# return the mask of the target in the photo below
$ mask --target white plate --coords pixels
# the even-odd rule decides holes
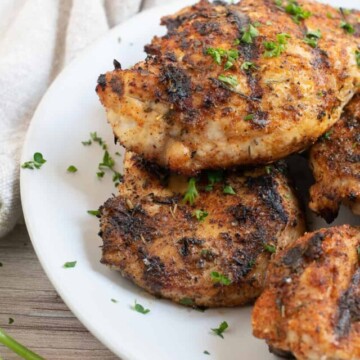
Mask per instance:
[[[113,144],[113,136],[94,90],[98,75],[112,68],[112,59],[117,58],[125,68],[144,58],[143,47],[154,34],[163,34],[165,30],[158,25],[161,16],[171,13],[192,2],[188,0],[141,13],[122,25],[115,28],[67,68],[57,79],[44,97],[32,121],[23,152],[22,162],[29,160],[36,151],[42,152],[47,162],[40,170],[21,170],[22,203],[29,232],[37,254],[45,271],[58,292],[74,313],[92,333],[122,359],[141,360],[187,360],[207,358],[225,360],[240,359],[273,359],[264,342],[251,336],[250,307],[242,308],[209,310],[203,313],[176,305],[168,301],[154,299],[124,279],[116,272],[110,270],[99,263],[101,253],[97,219],[87,214],[87,209],[97,209],[115,190],[109,175],[99,181],[96,177],[97,166],[103,154],[98,145],[84,146],[80,142],[88,139],[90,132],[97,131],[109,144]],[[210,329],[218,326],[225,319],[230,327],[223,339],[212,334]],[[131,310],[135,299],[152,311],[145,316]],[[339,1],[330,2],[339,6],[354,6],[353,0]],[[72,269],[63,269],[63,263],[77,260],[77,266]],[[65,172],[69,165],[76,165],[79,170],[74,175]],[[343,220],[360,223],[346,211]],[[202,353],[206,350],[210,352],[211,357]],[[111,146],[112,153],[119,149]],[[110,302],[113,297],[118,303]],[[324,224],[317,221],[317,226]]]

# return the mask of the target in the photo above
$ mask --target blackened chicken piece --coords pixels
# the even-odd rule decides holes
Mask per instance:
[[[201,307],[234,306],[251,302],[258,297],[263,288],[266,269],[273,252],[279,251],[304,233],[304,220],[297,200],[285,174],[286,170],[283,164],[248,171],[214,172],[203,172],[196,180],[172,174],[128,151],[125,158],[125,170],[123,183],[119,187],[120,195],[109,199],[101,208],[101,234],[103,241],[102,263],[120,271],[124,276],[154,295],[170,299],[181,304]],[[184,194],[195,195],[193,206],[184,202]]]
[[[360,239],[360,229],[344,225],[306,234],[294,243],[288,246],[274,257],[269,265],[265,290],[255,304],[252,317],[253,331],[255,336],[266,340],[272,351],[280,355],[291,355],[300,360],[320,360],[324,359],[335,360],[355,360],[360,359],[360,272],[359,261]]]
[[[360,95],[356,95],[346,108],[340,120],[311,148],[310,157],[310,161],[316,182],[312,187],[310,191],[311,198],[309,206],[315,212],[325,218],[328,222],[332,222],[338,214],[340,204],[343,203],[349,206],[355,214],[360,215]]]
[[[349,14],[324,4],[303,0],[291,3],[305,19],[297,17],[287,7],[291,1],[284,0],[281,7],[272,0],[243,0],[236,5],[202,0],[198,4],[188,7],[173,15],[163,18],[161,22],[169,28],[166,36],[154,38],[145,49],[148,54],[148,58],[129,69],[118,68],[99,77],[97,92],[102,103],[106,109],[108,120],[120,142],[124,147],[174,171],[185,174],[194,174],[203,169],[219,169],[239,165],[269,163],[310,146],[339,119],[343,108],[357,91],[360,80],[360,69],[357,64],[357,53],[360,42],[359,11],[353,11]]]

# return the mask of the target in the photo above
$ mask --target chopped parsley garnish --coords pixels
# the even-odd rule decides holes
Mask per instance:
[[[284,9],[286,13],[292,15],[292,18],[295,23],[298,24],[303,20],[307,19],[312,15],[311,12],[304,9],[294,0],[289,0],[287,5],[286,5]]]
[[[90,136],[92,140],[100,145],[103,149],[103,150],[107,150],[107,146],[105,142],[102,138],[97,135],[97,132],[93,132],[89,134],[91,135]]]
[[[93,143],[92,142],[90,139],[86,141],[82,141],[81,143],[85,146],[89,146]]]
[[[241,70],[243,70],[247,71],[253,69],[257,69],[257,67],[254,63],[249,61],[245,61],[241,66]]]
[[[33,156],[33,160],[31,161],[26,162],[21,165],[21,167],[25,169],[29,169],[33,170],[35,167],[35,169],[39,169],[43,166],[42,165],[46,163],[46,160],[44,159],[42,154],[38,152],[35,152]]]
[[[99,216],[100,215],[100,211],[98,210],[88,210],[87,213],[94,216]]]
[[[331,135],[333,131],[334,130],[331,130],[327,132],[321,137],[326,140],[331,140]]]
[[[11,337],[0,328],[0,344],[2,344],[9,349],[15,353],[21,356],[21,358],[25,359],[38,360],[44,360],[42,357],[36,354],[24,346],[19,343],[14,339]]]
[[[9,326],[10,325],[14,323],[14,319],[10,317],[8,321]]]
[[[249,24],[247,30],[246,28],[242,29],[243,33],[242,38],[241,36],[241,41],[248,44],[251,44],[255,38],[259,36],[259,31],[256,29],[255,24]]]
[[[317,31],[308,31],[306,35],[305,34],[304,42],[314,48],[316,48],[318,44],[319,39],[322,37],[320,30],[315,30]]]
[[[196,178],[190,178],[188,183],[188,187],[183,199],[184,204],[185,203],[190,203],[188,204],[193,205],[196,199],[199,195],[199,194],[196,187]]]
[[[239,53],[238,50],[234,49],[226,50],[219,48],[208,48],[206,52],[208,55],[212,56],[213,60],[219,65],[221,65],[224,57],[225,60],[226,58],[225,66],[224,64],[224,69],[227,70],[231,68],[239,57]]]
[[[287,38],[290,38],[290,35],[285,33],[280,33],[282,34],[277,34],[277,41],[275,42],[271,41],[265,42],[263,44],[266,50],[264,54],[265,57],[270,57],[268,58],[276,57],[280,56],[286,49],[287,42]]]
[[[231,280],[229,278],[222,274],[214,271],[215,272],[211,272],[211,280],[216,283],[219,283],[223,285],[227,286],[231,284]]]
[[[99,171],[101,172],[97,172],[96,174],[99,179],[103,178],[105,174],[105,172],[103,171]]]
[[[253,120],[254,116],[254,114],[249,114],[245,116],[244,119],[246,121],[248,121]]]
[[[225,194],[232,195],[236,195],[236,192],[234,190],[231,186],[232,185],[225,185],[223,189],[223,193]]]
[[[211,355],[210,354],[206,349],[203,353],[207,355]]]
[[[356,62],[358,67],[360,67],[360,51],[358,50],[355,51]]]
[[[223,334],[225,330],[229,327],[227,322],[225,321],[223,321],[218,328],[211,329],[214,333],[223,339],[224,339],[224,338]]]
[[[266,174],[269,174],[267,175],[271,174],[272,170],[273,169],[271,165],[267,165],[269,166],[265,166],[265,170]]]
[[[353,25],[345,21],[341,21],[340,26],[345,32],[349,34],[353,34],[355,33],[355,29]]]
[[[0,263],[0,267],[3,267],[3,263],[1,261]]]
[[[218,79],[225,84],[230,85],[232,87],[236,87],[238,84],[237,78],[235,76],[231,75],[227,76],[222,74],[220,75],[219,75]]]
[[[118,303],[118,300],[112,298],[111,301],[111,302],[116,303]]]
[[[205,188],[206,191],[212,191],[215,184],[221,182],[223,179],[223,171],[221,170],[209,170],[208,172],[207,170],[208,184]]]
[[[185,297],[181,299],[180,299],[179,303],[186,306],[192,306],[194,305],[194,301],[190,298]]]
[[[340,13],[346,16],[350,15],[351,14],[351,10],[349,9],[344,8],[340,7],[339,9]]]
[[[204,221],[207,216],[208,216],[208,212],[203,210],[198,209],[193,212],[193,216],[199,221]]]
[[[65,268],[74,268],[76,266],[77,262],[78,261],[70,261],[72,262],[67,262],[62,266]]]
[[[70,165],[67,169],[67,172],[74,173],[78,171],[78,170],[74,165]]]
[[[266,242],[264,245],[264,249],[270,253],[275,253],[276,251],[276,246],[271,244],[266,244]]]
[[[112,158],[107,150],[105,150],[101,164],[100,162],[97,168],[101,171],[97,173],[98,178],[102,178],[104,175],[104,169],[108,169],[113,172],[113,177],[112,179],[114,183],[115,187],[118,186],[120,181],[122,177],[122,175],[114,169],[115,163],[114,159]]]
[[[326,15],[328,19],[333,19],[333,15],[329,12],[328,11]]]
[[[236,46],[240,44],[240,39],[235,39],[233,45],[235,45]]]
[[[146,314],[150,312],[150,310],[149,309],[145,309],[141,304],[137,303],[136,299],[135,302],[135,303],[133,307],[132,308],[133,310],[142,314]]]

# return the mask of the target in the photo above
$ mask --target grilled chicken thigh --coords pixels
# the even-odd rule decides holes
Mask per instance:
[[[360,359],[360,270],[359,265],[360,229],[344,226],[319,230],[313,233],[308,233],[279,253],[272,260],[268,268],[266,289],[257,301],[253,311],[253,329],[254,335],[267,341],[271,350],[280,355],[292,354],[299,360],[356,360]]]
[[[161,20],[168,30],[167,35],[155,38],[145,49],[148,55],[147,59],[126,70],[122,70],[119,63],[115,62],[116,69],[99,77],[97,92],[107,112],[108,120],[122,145],[150,160],[183,174],[193,174],[202,169],[225,168],[236,165],[267,163],[303,149],[314,142],[340,118],[342,109],[356,92],[360,71],[356,59],[360,62],[358,48],[360,41],[359,12],[343,12],[326,5],[304,0],[296,3],[285,0],[278,6],[274,0],[243,0],[238,4],[230,5],[217,1],[211,3],[203,0]]]
[[[196,180],[172,174],[128,151],[125,160],[124,182],[119,187],[120,195],[109,199],[101,208],[101,236],[104,242],[102,262],[120,271],[124,276],[151,293],[186,305],[211,307],[240,305],[253,301],[263,290],[265,271],[273,252],[282,249],[304,233],[303,215],[285,174],[284,164],[249,171],[215,172],[202,173]]]
[[[328,222],[332,222],[336,217],[338,213],[340,204],[345,203],[352,209],[354,213],[360,215],[360,95],[356,95],[346,108],[340,120],[311,148],[310,157],[310,161],[316,182],[310,190],[311,200],[309,205],[311,209],[325,218]]]

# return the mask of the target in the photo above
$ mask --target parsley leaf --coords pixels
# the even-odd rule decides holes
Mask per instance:
[[[29,169],[33,170],[34,168],[36,169],[40,169],[42,165],[46,163],[46,160],[44,159],[42,154],[38,152],[35,152],[33,156],[33,160],[31,161],[26,162],[21,165],[21,167],[25,169]]]
[[[276,251],[276,246],[271,244],[266,244],[266,242],[264,245],[264,249],[270,253],[275,253]]]
[[[246,61],[240,66],[241,70],[245,70],[245,71],[253,69],[257,69],[257,66],[252,62]]]
[[[349,34],[353,34],[355,33],[355,29],[353,25],[345,21],[341,21],[340,26],[345,32]]]
[[[67,172],[74,173],[78,171],[78,170],[75,166],[71,165],[67,168]]]
[[[193,212],[193,216],[196,217],[197,220],[201,222],[202,220],[203,222],[208,215],[208,212],[207,211],[203,211],[203,210],[198,209]]]
[[[245,116],[244,119],[245,121],[249,121],[253,119],[254,118],[254,114],[249,114]]]
[[[185,306],[192,306],[194,305],[194,301],[190,298],[185,297],[181,299],[180,299],[179,303]]]
[[[211,355],[210,354],[206,349],[203,353],[207,355]]]
[[[70,262],[66,262],[63,266],[63,268],[74,268],[76,266],[77,262],[78,261],[74,261]]]
[[[214,271],[215,272],[211,272],[211,280],[216,283],[219,283],[223,285],[227,286],[231,284],[231,280],[229,278],[222,274]]]
[[[229,327],[226,321],[223,321],[218,328],[211,329],[215,334],[219,336],[223,339],[224,339],[223,332]]]
[[[237,78],[235,76],[231,75],[227,76],[222,74],[220,75],[219,75],[218,79],[225,84],[230,85],[232,87],[236,87],[238,84]]]
[[[296,24],[298,24],[303,20],[307,19],[313,14],[309,11],[305,10],[294,0],[289,0],[288,4],[284,7],[285,12],[291,15],[293,20]]]
[[[355,51],[356,62],[358,67],[360,67],[360,51],[358,50]]]
[[[306,35],[305,34],[304,42],[311,46],[311,47],[315,48],[318,46],[318,42],[319,40],[322,36],[320,30],[315,30],[317,31],[308,31]]]
[[[287,42],[287,38],[290,38],[290,35],[285,33],[280,33],[282,34],[277,34],[277,41],[275,42],[271,41],[262,43],[264,45],[266,52],[265,50],[264,56],[269,58],[273,57],[277,57],[281,55],[286,49]]]
[[[118,303],[118,300],[112,298],[111,301],[111,302],[116,303]]]
[[[226,50],[225,50],[221,48],[208,48],[206,52],[208,55],[212,56],[213,60],[219,65],[223,64],[222,63],[223,57],[224,59],[225,57],[226,61],[224,68],[226,70],[230,69],[238,58],[239,56],[239,51],[234,49]]]
[[[101,146],[102,146],[103,150],[106,150],[107,148],[107,146],[105,142],[102,138],[97,135],[97,132],[93,132],[89,134],[91,135],[90,136],[93,141],[97,143]]]
[[[100,215],[100,211],[98,210],[88,210],[87,213],[94,216],[99,216]]]
[[[92,141],[90,140],[86,140],[88,141],[84,141],[80,142],[85,146],[88,146],[92,144]]]
[[[196,178],[190,178],[188,183],[188,187],[183,199],[184,204],[185,203],[190,203],[188,204],[193,205],[196,199],[199,195],[199,194],[196,187]]]
[[[231,186],[232,185],[225,185],[223,189],[223,193],[225,194],[232,195],[236,195],[236,192],[234,190]]]
[[[218,171],[213,170],[209,170],[208,172],[207,170],[208,184],[205,188],[206,191],[212,191],[215,184],[221,182],[223,179],[223,171],[221,170],[216,170]]]
[[[9,326],[10,325],[14,323],[14,319],[10,317],[8,321]]]
[[[327,132],[321,137],[326,140],[331,140],[331,135],[333,131],[334,130],[331,130]]]
[[[131,308],[135,311],[145,315],[146,314],[150,312],[150,310],[149,309],[145,309],[140,303],[139,305],[135,299],[135,303],[133,307]]]
[[[247,29],[245,28],[242,29],[243,33],[242,38],[241,36],[241,41],[248,44],[251,44],[255,38],[259,36],[259,32],[254,25],[255,24],[249,24],[248,28]]]
[[[104,175],[104,169],[108,169],[113,172],[113,176],[112,180],[113,180],[115,186],[118,186],[121,179],[122,179],[122,175],[114,169],[115,163],[114,159],[112,158],[107,150],[105,150],[101,164],[100,162],[97,168],[101,171],[97,173],[97,178],[102,178]]]

